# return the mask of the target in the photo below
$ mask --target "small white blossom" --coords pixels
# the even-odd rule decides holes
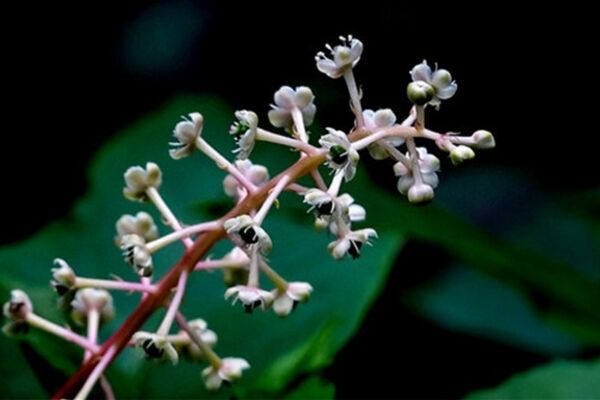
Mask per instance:
[[[273,308],[274,312],[280,317],[284,317],[290,314],[298,304],[308,301],[313,290],[313,288],[309,283],[303,282],[289,282],[286,291],[282,291],[278,289],[274,289],[272,293],[274,297]]]
[[[316,111],[316,107],[313,102],[315,97],[313,93],[309,87],[301,86],[296,88],[295,90],[288,86],[282,86],[274,95],[274,106],[272,103],[268,116],[269,120],[273,126],[291,131],[294,124],[292,116],[292,112],[295,108],[300,111],[303,118],[304,126],[308,126],[312,124]]]
[[[237,233],[240,237],[248,246],[256,244],[260,252],[265,255],[271,251],[272,247],[272,242],[267,232],[255,222],[253,218],[247,215],[242,215],[225,221],[224,227],[228,234]]]
[[[24,291],[17,289],[11,291],[10,296],[10,300],[3,305],[3,312],[4,316],[12,321],[22,321],[26,319],[27,315],[33,311],[33,307],[31,301],[28,296]]]
[[[347,136],[344,132],[330,128],[327,128],[328,133],[320,138],[319,142],[327,151],[327,165],[334,170],[343,170],[345,181],[350,181],[354,176],[356,172],[356,167],[360,157],[357,151],[352,146]]]
[[[342,259],[347,252],[354,260],[360,256],[360,250],[364,243],[370,244],[369,239],[372,237],[377,238],[377,234],[375,230],[370,228],[352,231],[328,245],[328,249],[331,255],[337,260]]]
[[[150,332],[138,331],[133,335],[132,339],[137,347],[144,351],[146,359],[156,360],[160,362],[168,360],[174,364],[174,365],[178,363],[178,354],[174,347],[165,336],[158,335]]]
[[[93,309],[99,312],[100,316],[100,320],[103,324],[109,321],[114,317],[114,310],[112,297],[108,291],[102,289],[88,288],[84,288],[77,291],[74,300],[70,303],[73,308],[71,315],[75,322],[80,325],[85,325],[87,321],[87,314]]]
[[[243,285],[237,285],[226,290],[225,295],[225,299],[233,298],[233,305],[239,300],[247,313],[252,313],[257,308],[264,310],[270,306],[274,300],[274,296],[269,292],[255,287]]]
[[[116,228],[119,241],[123,236],[131,234],[140,235],[146,242],[154,240],[158,238],[158,229],[151,215],[145,212],[138,212],[135,216],[133,215],[126,214],[120,217],[116,224]]]
[[[145,201],[148,199],[146,191],[149,187],[159,188],[162,183],[162,174],[158,165],[152,162],[148,162],[145,169],[140,166],[131,167],[125,172],[124,177],[126,186],[123,190],[124,196],[128,199],[138,201]]]
[[[261,165],[252,163],[248,158],[244,160],[236,160],[235,163],[236,168],[252,183],[259,187],[264,185],[269,179],[269,173],[267,168]],[[236,178],[229,174],[223,179],[223,188],[225,193],[229,196],[237,200],[240,192],[243,187]]]
[[[204,121],[203,116],[199,113],[195,112],[189,114],[189,118],[182,116],[184,120],[177,123],[173,131],[173,135],[177,141],[169,144],[174,147],[168,151],[173,159],[177,160],[191,155],[195,147],[195,142],[201,135]]]
[[[426,59],[423,62],[414,66],[410,73],[413,82],[424,82],[432,87],[434,91],[433,98],[427,103],[438,108],[442,100],[450,99],[456,93],[457,87],[456,82],[452,80],[451,74],[446,69],[438,69],[436,64],[436,69],[432,72],[431,68],[428,65]]]
[[[396,122],[396,115],[389,109],[380,109],[375,112],[372,110],[364,110],[363,115],[364,123],[367,130],[373,133],[383,128],[387,128],[393,126]],[[378,143],[382,141],[394,147],[398,147],[404,143],[404,139],[399,137],[389,137],[373,143],[368,146],[368,150],[371,157],[377,160],[381,160],[387,158],[389,155],[386,149]]]
[[[221,359],[221,364],[217,370],[214,366],[210,366],[204,369],[202,373],[202,377],[208,390],[214,391],[219,389],[223,382],[229,383],[233,383],[241,378],[243,370],[250,368],[249,362],[241,358],[235,358],[229,357]]]
[[[249,270],[246,268],[241,268],[237,267],[235,268],[223,268],[223,274],[224,282],[227,287],[231,287],[245,283],[248,281]],[[236,263],[248,265],[250,264],[250,259],[246,253],[241,248],[236,246],[228,253],[223,257],[223,260],[227,260],[233,262],[231,263]]]
[[[8,336],[12,336],[20,334],[27,333],[29,329],[29,326],[26,320],[28,314],[33,312],[33,306],[27,294],[21,290],[16,289],[11,291],[10,296],[10,300],[3,305],[3,314],[10,322],[3,326],[2,331]]]
[[[358,204],[354,204],[354,198],[346,193],[339,196],[335,197],[324,191],[315,188],[311,188],[304,194],[304,202],[312,206],[308,211],[309,212],[316,208],[318,218],[327,218],[333,214],[337,207],[341,208],[341,216],[348,222],[363,221],[366,216],[366,212],[364,208]]]
[[[426,148],[420,146],[417,150],[419,157],[418,165],[423,179],[423,183],[431,187],[431,189],[435,189],[439,182],[437,171],[439,171],[440,165],[439,159],[434,155],[428,153]],[[394,165],[394,171],[395,175],[400,177],[398,181],[397,187],[400,193],[407,195],[411,187],[415,184],[413,172],[407,169],[403,163],[399,162]],[[410,153],[405,155],[410,159]],[[422,188],[418,191],[423,192]]]
[[[235,139],[238,146],[234,153],[237,153],[238,159],[247,159],[250,155],[255,145],[258,126],[258,116],[254,112],[245,110],[235,111],[235,116],[238,121],[234,122],[229,129],[229,133],[234,136]]]
[[[56,258],[53,263],[59,267],[57,268],[52,268],[51,270],[53,278],[50,283],[55,290],[59,296],[63,296],[73,289],[76,282],[76,276],[73,270],[67,263],[64,259]]]
[[[450,158],[453,164],[456,165],[460,164],[465,161],[471,159],[475,158],[475,152],[469,147],[464,145],[460,145],[452,149],[450,153]]]
[[[318,70],[323,73],[334,79],[342,77],[347,70],[353,68],[359,62],[363,49],[363,45],[361,41],[349,35],[347,38],[342,36],[340,37],[341,43],[333,48],[327,44],[326,47],[332,58],[327,58],[324,52],[317,53],[315,59]]]
[[[202,342],[203,343],[211,348],[215,346],[218,339],[216,333],[208,328],[207,323],[202,319],[196,319],[188,322],[189,327]],[[180,352],[188,356],[193,360],[203,360],[207,357],[203,352],[184,330],[181,330],[176,337],[180,337],[184,339],[184,343],[181,345],[176,345],[176,349]]]
[[[150,250],[146,246],[146,242],[141,236],[134,234],[130,234],[122,237],[120,246],[125,262],[133,268],[136,274],[142,277],[148,277],[152,275],[153,271],[153,263]]]
[[[473,147],[479,149],[490,149],[495,147],[495,141],[494,137],[491,132],[484,130],[479,130],[470,135],[474,143]]]

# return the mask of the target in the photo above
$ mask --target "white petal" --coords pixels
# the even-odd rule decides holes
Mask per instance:
[[[274,97],[274,101],[277,106],[283,108],[287,110],[291,110],[295,105],[295,101],[296,93],[291,87],[287,86],[282,86],[279,90],[275,92]]]
[[[291,115],[289,111],[285,109],[281,108],[274,108],[268,112],[268,118],[270,122],[274,127],[283,128],[287,128],[291,127],[292,123],[293,123]]]
[[[316,112],[316,107],[313,103],[302,109],[303,122],[304,121],[305,126],[309,126],[313,123]]]
[[[350,50],[351,58],[353,61],[352,63],[353,67],[357,64],[360,59],[361,56],[363,51],[363,44],[360,40],[356,39],[353,39],[351,43]]]
[[[339,68],[333,60],[326,58],[317,60],[316,64],[319,71],[325,74],[334,79],[340,78],[343,74],[342,68]]]
[[[457,90],[457,85],[454,81],[447,86],[439,89],[438,89],[436,93],[436,97],[440,99],[445,100],[450,98],[453,97]]]
[[[289,315],[293,309],[294,304],[294,300],[286,294],[279,294],[275,299],[273,303],[273,309],[276,314],[281,317],[284,317]]]
[[[348,209],[349,217],[351,222],[357,222],[364,221],[366,217],[366,211],[363,207],[359,205],[353,204]]]
[[[414,66],[410,73],[411,77],[414,82],[419,81],[424,81],[428,83],[431,81],[432,72],[425,59],[423,62]]]
[[[439,184],[439,180],[438,175],[434,172],[430,172],[432,173],[428,173],[422,174],[423,180],[423,182],[432,187],[432,188],[436,188]]]
[[[397,119],[395,115],[391,109],[381,109],[376,112],[374,116],[374,120],[375,124],[379,127],[389,127],[395,124]]]
[[[380,145],[376,142],[371,144],[367,147],[367,149],[371,157],[376,160],[381,160],[385,159],[389,157],[389,154],[385,148]]]
[[[431,83],[434,87],[439,90],[439,89],[444,88],[451,84],[452,80],[452,76],[451,76],[450,72],[444,69],[441,69],[437,70],[432,74]]]
[[[309,105],[313,102],[315,97],[312,91],[309,87],[304,86],[296,87],[295,100],[295,104],[299,109],[303,109]]]

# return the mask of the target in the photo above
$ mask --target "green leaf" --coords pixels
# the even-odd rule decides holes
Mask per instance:
[[[463,267],[454,267],[448,270],[433,283],[412,291],[404,296],[413,309],[449,329],[470,333],[475,332],[479,335],[494,339],[518,347],[549,356],[571,355],[580,350],[579,342],[574,338],[552,328],[534,311],[522,293],[507,285],[480,273],[476,270]]]
[[[245,396],[278,397],[299,378],[322,369],[330,364],[335,354],[354,333],[384,284],[403,237],[397,232],[383,232],[373,248],[365,247],[359,260],[336,262],[327,254],[327,243],[333,239],[324,232],[314,232],[313,219],[297,196],[286,192],[281,198],[281,207],[273,209],[265,225],[275,244],[270,259],[272,266],[292,281],[309,281],[315,288],[311,301],[302,305],[287,319],[279,319],[271,312],[248,315],[222,298],[225,290],[220,272],[196,274],[192,276],[182,309],[187,318],[204,318],[220,337],[216,349],[220,355],[246,358],[252,366],[235,390]],[[60,322],[53,300],[48,299],[51,262],[56,257],[65,258],[80,276],[108,278],[112,272],[127,280],[135,280],[136,276],[126,267],[114,242],[114,222],[123,214],[146,210],[161,220],[150,205],[128,202],[122,197],[123,173],[129,166],[154,161],[161,166],[164,178],[161,192],[178,217],[187,224],[214,218],[216,210],[232,206],[222,193],[223,173],[205,157],[198,154],[180,161],[170,160],[167,150],[172,130],[181,115],[200,110],[205,116],[204,137],[223,154],[229,154],[234,146],[227,129],[233,117],[230,108],[211,97],[186,97],[170,102],[163,109],[128,128],[106,144],[91,166],[89,192],[76,206],[68,219],[51,224],[29,240],[0,250],[0,263],[3,267],[2,275],[16,282],[27,282],[26,290],[31,289],[36,312]],[[181,362],[177,367],[147,363],[136,351],[127,348],[107,373],[119,397],[153,398],[170,397],[194,398],[216,396],[205,392],[200,376],[203,365]],[[267,164],[273,176],[298,158],[297,153],[259,143],[252,161]],[[100,334],[103,340],[120,325],[139,301],[137,294],[114,293],[117,316]],[[56,357],[70,361],[71,370],[81,361],[81,354],[70,355],[63,349],[72,345],[51,346],[31,341],[31,345],[51,361]],[[175,244],[154,256],[157,277],[166,272],[182,254],[182,245]],[[231,246],[223,241],[212,250],[212,257],[221,257]],[[156,330],[161,316],[161,312],[146,323],[145,330]],[[376,190],[363,178],[365,192]],[[232,392],[226,389],[215,395],[229,397]],[[4,347],[8,339],[0,338]],[[162,234],[169,231],[162,226]],[[30,396],[40,394],[32,390]]]
[[[469,395],[467,399],[575,399],[595,399],[600,398],[600,360],[593,361],[559,361],[550,363],[523,373],[518,374],[496,388],[478,391]]]
[[[311,377],[305,381],[299,386],[285,396],[284,399],[295,400],[301,400],[320,399],[318,400],[334,399],[335,393],[335,386],[331,383],[325,381],[318,377]]]

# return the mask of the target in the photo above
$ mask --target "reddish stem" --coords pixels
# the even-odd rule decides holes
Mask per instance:
[[[202,233],[196,240],[193,246],[187,250],[179,261],[156,285],[156,291],[148,294],[115,333],[103,344],[98,353],[85,362],[52,397],[54,399],[73,398],[100,360],[112,346],[117,350],[110,353],[113,359],[127,346],[132,335],[141,328],[144,323],[152,314],[155,310],[162,306],[177,283],[180,275],[184,271],[192,272],[197,262],[211,249],[214,244],[225,236],[225,232],[222,228]],[[303,158],[275,177],[258,191],[250,194],[241,202],[220,219],[221,222],[233,217],[248,213],[264,202],[269,192],[279,181],[283,176],[288,175],[292,182],[309,173],[325,161],[325,151],[318,151],[311,155]]]

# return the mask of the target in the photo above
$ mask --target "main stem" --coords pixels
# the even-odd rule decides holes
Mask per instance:
[[[76,373],[53,395],[53,399],[71,398],[83,384],[93,371],[100,371],[114,359],[127,345],[133,334],[140,329],[143,324],[155,310],[162,306],[184,271],[190,273],[196,264],[212,247],[215,243],[225,237],[225,232],[222,227],[211,231],[201,233],[192,246],[188,248],[180,260],[156,285],[156,293],[150,293],[139,304],[117,331],[103,344],[98,353],[98,357],[93,357],[84,363]],[[254,193],[250,193],[246,198],[220,219],[221,224],[228,219],[244,214],[248,214],[251,210],[257,208],[265,199],[282,177],[288,175],[291,183],[309,173],[326,160],[325,151],[321,150],[301,159]],[[98,365],[100,359],[102,364]]]

